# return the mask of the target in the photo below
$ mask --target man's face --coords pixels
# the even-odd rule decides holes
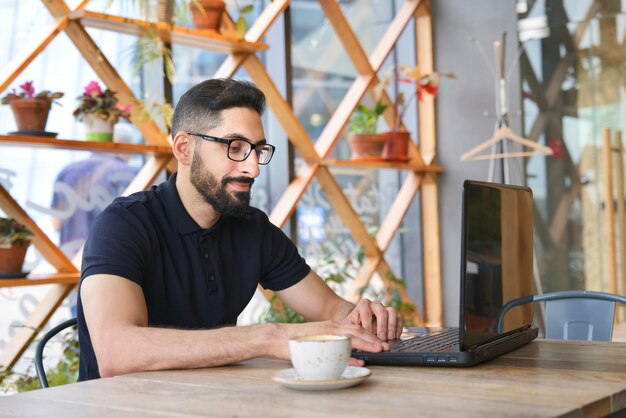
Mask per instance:
[[[195,145],[190,171],[190,181],[204,201],[211,205],[219,213],[226,216],[240,216],[244,214],[249,205],[250,200],[251,186],[259,173],[258,161],[255,151],[245,160],[240,162],[230,160],[227,156],[227,145],[201,140]],[[243,108],[233,108],[222,111],[223,124],[209,131],[200,133],[230,140],[235,137],[242,137],[254,143],[258,143],[264,139],[264,134],[260,116],[251,109]]]
[[[224,177],[220,180],[207,169],[202,162],[198,148],[194,152],[191,167],[191,174],[190,179],[195,188],[205,201],[209,204],[219,213],[226,216],[242,216],[249,205],[251,190],[228,192],[228,184],[235,181],[252,185],[255,179],[244,177]]]

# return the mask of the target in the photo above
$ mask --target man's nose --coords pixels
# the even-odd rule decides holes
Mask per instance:
[[[256,178],[260,174],[259,163],[258,164],[259,159],[258,155],[255,149],[252,149],[250,155],[243,161],[239,164],[242,164],[242,171],[247,174],[251,176],[252,178]]]

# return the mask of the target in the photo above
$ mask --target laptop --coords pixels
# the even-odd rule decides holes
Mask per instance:
[[[436,328],[412,327],[396,341],[391,343],[389,351],[378,353],[353,351],[353,356],[373,365],[402,365],[452,367],[463,367],[472,366],[499,356],[528,343],[537,337],[538,329],[531,326],[533,315],[533,303],[521,305],[508,311],[504,317],[500,318],[502,307],[511,300],[533,295],[533,199],[531,188],[466,180],[463,187],[461,266],[460,283],[460,315],[458,328]]]

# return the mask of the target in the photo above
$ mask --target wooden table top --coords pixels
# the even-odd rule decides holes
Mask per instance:
[[[250,360],[236,365],[207,369],[145,372],[46,389],[0,398],[0,416],[127,417],[165,416],[284,417],[382,417],[408,414],[412,416],[497,417],[505,415],[519,417],[566,416],[587,417],[602,416],[626,407],[626,343],[604,343],[536,340],[528,345],[492,361],[467,369],[447,368],[371,366],[371,377],[358,386],[341,390],[312,392],[287,389],[270,379],[277,371],[290,367],[290,363],[269,358]]]

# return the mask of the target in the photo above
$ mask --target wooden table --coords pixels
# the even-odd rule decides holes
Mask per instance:
[[[410,416],[492,417],[509,416],[559,416],[588,417],[601,416],[626,407],[626,343],[599,343],[538,340],[505,356],[473,368],[457,369],[410,367],[371,367],[372,376],[359,386],[341,390],[318,392],[288,390],[270,379],[276,371],[291,366],[287,362],[266,358],[248,361],[232,366],[209,369],[146,372],[41,390],[0,398],[0,416],[125,417],[165,416],[286,417],[396,417],[406,413]]]

